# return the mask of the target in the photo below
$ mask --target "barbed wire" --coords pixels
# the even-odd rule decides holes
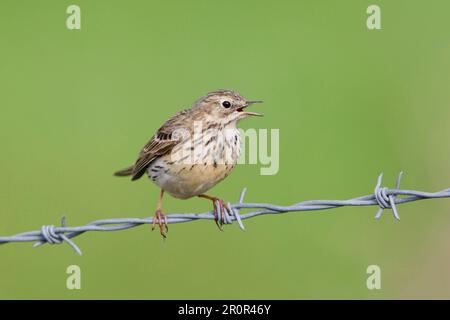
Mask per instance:
[[[228,203],[228,209],[224,205],[225,211],[224,220],[218,223],[231,224],[236,221],[241,229],[245,230],[242,220],[268,214],[280,214],[290,212],[310,211],[331,209],[346,206],[378,206],[379,209],[375,216],[376,220],[380,218],[384,209],[392,209],[394,219],[401,220],[396,205],[419,200],[450,197],[450,188],[433,193],[420,191],[399,189],[403,172],[398,175],[395,189],[390,189],[381,186],[383,174],[379,175],[373,194],[346,200],[316,200],[304,201],[288,206],[284,206],[262,203],[244,203],[246,188],[241,191],[239,202],[235,204]],[[61,226],[47,225],[42,226],[40,230],[27,232],[7,237],[0,237],[0,244],[19,242],[35,242],[34,246],[38,247],[46,243],[51,244],[60,244],[66,241],[78,254],[82,254],[81,250],[71,239],[86,232],[95,231],[116,231],[129,229],[145,224],[152,224],[154,218],[125,218],[107,219],[94,221],[84,226],[66,227],[66,220],[64,216],[61,221]],[[204,213],[173,213],[167,215],[167,224],[190,222],[198,220],[215,220],[213,211]],[[256,209],[256,211],[240,214],[241,209]]]

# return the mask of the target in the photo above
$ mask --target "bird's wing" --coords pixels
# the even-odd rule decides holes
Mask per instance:
[[[181,128],[186,125],[186,118],[188,111],[185,110],[178,113],[170,119],[161,127],[144,147],[141,152],[134,166],[132,180],[138,180],[145,172],[150,163],[158,157],[162,156],[172,151],[173,147],[177,145],[180,141],[180,139],[172,136],[174,131]]]

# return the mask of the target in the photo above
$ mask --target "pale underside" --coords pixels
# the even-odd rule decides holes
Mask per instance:
[[[241,147],[241,138],[238,129],[234,126],[209,133],[204,133],[198,138],[187,139],[181,142],[170,152],[155,159],[150,164],[147,169],[148,176],[157,185],[174,197],[184,199],[196,196],[204,193],[228,176],[235,167],[240,155]]]

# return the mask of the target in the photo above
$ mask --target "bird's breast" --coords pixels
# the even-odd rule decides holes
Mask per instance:
[[[148,167],[148,176],[158,185],[173,196],[179,198],[189,198],[204,193],[229,175],[236,165],[241,153],[241,138],[239,130],[235,129],[231,129],[218,131],[214,133],[204,133],[203,135],[182,141],[171,153],[157,159]]]

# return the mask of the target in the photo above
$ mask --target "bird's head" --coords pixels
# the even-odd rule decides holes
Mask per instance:
[[[219,122],[223,124],[235,123],[239,120],[251,116],[262,116],[261,114],[247,111],[246,108],[251,105],[257,103],[262,103],[262,101],[256,100],[247,100],[238,93],[230,90],[221,90],[217,91],[211,92],[201,98],[194,104],[193,109],[202,113],[212,120]]]

